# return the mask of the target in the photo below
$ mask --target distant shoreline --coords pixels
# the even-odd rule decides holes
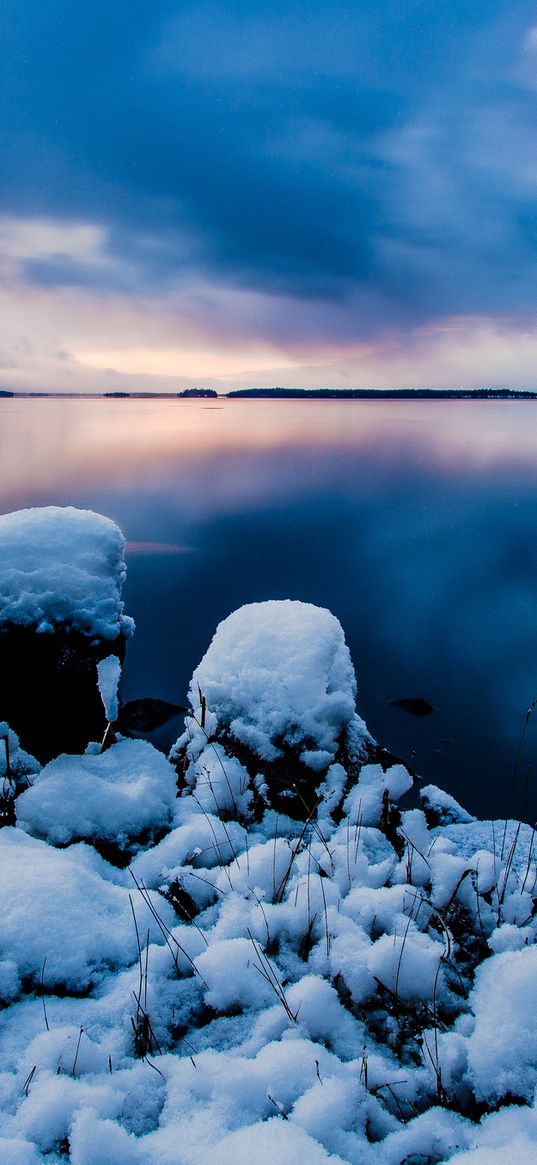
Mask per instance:
[[[296,389],[273,388],[269,389],[238,389],[225,393],[219,393],[214,390],[186,390],[179,392],[113,392],[97,393],[59,392],[23,392],[0,390],[0,399],[58,399],[121,400],[125,399],[144,400],[194,400],[199,399],[214,400],[250,399],[259,400],[364,400],[368,401],[383,400],[533,400],[537,399],[537,391],[529,390],[499,389],[380,389]]]

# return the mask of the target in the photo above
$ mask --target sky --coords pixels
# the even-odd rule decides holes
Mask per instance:
[[[251,0],[240,2],[117,0],[3,0],[0,13],[0,388],[24,391],[175,391],[194,386],[218,388],[279,385],[312,387],[505,386],[537,389],[537,6],[503,0],[324,0]]]

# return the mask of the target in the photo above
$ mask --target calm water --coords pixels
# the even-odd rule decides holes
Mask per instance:
[[[127,609],[138,622],[124,673],[123,698],[151,695],[182,703],[192,669],[205,651],[217,622],[242,603],[270,598],[298,598],[331,608],[342,622],[357,670],[360,709],[373,733],[397,753],[412,758],[425,779],[441,784],[482,815],[505,811],[506,791],[526,708],[537,693],[537,404],[521,402],[106,401],[4,400],[0,402],[0,511],[53,503],[89,507],[115,518],[127,535],[129,573],[125,596]],[[537,817],[537,726],[530,722],[522,757],[521,778],[532,765],[525,817]],[[436,708],[426,720],[415,719],[387,704],[391,698],[425,696]]]

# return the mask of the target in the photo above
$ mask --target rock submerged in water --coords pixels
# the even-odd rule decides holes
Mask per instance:
[[[150,734],[189,710],[183,706],[162,699],[151,697],[144,697],[131,700],[121,706],[119,729],[127,734],[137,734],[141,735]]]
[[[124,615],[120,592],[125,577],[124,538],[116,524],[104,516],[71,507],[51,506],[20,511],[0,517],[0,704],[3,716],[17,733],[23,746],[43,763],[62,752],[82,752],[89,741],[102,738],[107,722],[97,683],[97,664],[111,654],[123,662],[127,641],[134,629],[133,621]]]
[[[431,714],[435,710],[433,705],[427,700],[421,697],[406,697],[388,700],[390,706],[398,708],[406,712],[411,715],[418,717],[425,717]]]

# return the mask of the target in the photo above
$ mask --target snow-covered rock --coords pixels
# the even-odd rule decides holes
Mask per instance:
[[[71,507],[48,506],[0,516],[0,667],[11,683],[5,685],[1,713],[18,733],[24,746],[43,762],[63,751],[80,752],[91,739],[102,739],[109,712],[116,710],[113,688],[128,640],[134,629],[133,621],[124,614],[121,590],[125,578],[124,537],[115,523],[101,515]],[[107,702],[106,715],[98,688],[97,664],[114,656],[118,663],[112,676],[110,664],[102,670],[100,683]]]
[[[76,630],[91,638],[114,640],[118,635],[129,636],[133,630],[133,620],[124,615],[120,592],[125,578],[124,537],[115,523],[102,515],[72,507],[49,506],[18,511],[0,517],[0,628],[16,625],[35,628],[40,633],[51,632],[58,628]]]
[[[239,608],[219,625],[209,648],[193,675],[189,693],[192,714],[186,719],[186,729],[172,751],[172,756],[186,771],[186,783],[190,788],[196,783],[201,755],[205,766],[211,762],[207,747],[218,740],[230,755],[235,753],[250,773],[256,791],[264,801],[293,816],[305,817],[316,801],[315,791],[335,761],[341,759],[355,769],[371,739],[355,710],[356,677],[340,623],[328,610],[298,601],[285,600],[250,604]]]

